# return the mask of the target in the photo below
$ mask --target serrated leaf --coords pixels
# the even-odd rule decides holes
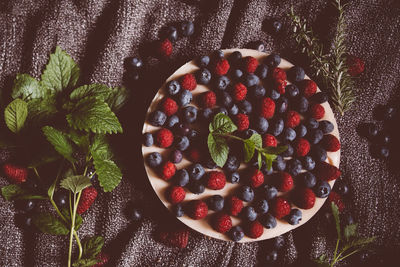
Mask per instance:
[[[346,225],[343,231],[343,234],[346,240],[349,241],[351,238],[356,236],[356,232],[358,224],[349,224],[351,225]]]
[[[85,132],[81,133],[77,131],[73,130],[71,130],[68,134],[69,139],[78,147],[83,151],[86,152],[89,150],[90,141],[89,138],[89,134]]]
[[[273,154],[265,154],[264,152],[265,161],[267,168],[267,170],[271,170],[273,161],[277,158],[277,156]]]
[[[243,141],[244,151],[244,156],[245,154],[244,160],[246,164],[248,162],[253,158],[255,150],[255,145],[253,141],[250,138]]]
[[[262,148],[262,138],[260,134],[256,133],[252,135],[249,139],[253,141],[255,145],[255,147],[260,148]]]
[[[88,258],[92,257],[96,257],[101,251],[104,245],[104,238],[100,236],[95,236],[88,239],[83,242],[83,257]]]
[[[74,227],[76,231],[80,228],[83,222],[83,219],[80,214],[76,214],[75,221],[75,227]],[[71,217],[70,212],[69,210],[64,208],[64,209],[61,210],[61,212],[66,219],[68,220],[70,226],[71,223],[72,225],[72,221]]]
[[[124,87],[117,87],[112,89],[111,93],[105,101],[114,112],[116,112],[118,111],[125,105],[129,98],[129,91]]]
[[[15,99],[7,106],[4,112],[4,118],[7,126],[12,132],[17,133],[23,128],[26,119],[28,114],[28,107],[26,102],[20,99]]]
[[[13,86],[11,95],[13,99],[20,98],[24,99],[25,100],[29,99],[40,98],[44,96],[45,92],[41,87],[38,81],[34,78],[27,74],[17,74],[17,75],[14,81],[14,85]]]
[[[221,133],[229,133],[233,132],[237,130],[237,127],[228,116],[222,113],[219,113],[215,115],[213,120],[209,126],[209,130],[210,132]]]
[[[71,265],[74,267],[90,267],[95,265],[100,262],[100,259],[92,258],[83,258],[81,259],[76,261]]]
[[[33,222],[34,224],[38,229],[44,233],[46,233],[54,235],[66,235],[70,232],[69,231],[63,222],[49,213],[39,213],[33,218]]]
[[[285,146],[269,147],[262,148],[265,153],[279,155],[281,153],[282,153],[287,150],[287,146],[283,145]]]
[[[19,199],[47,199],[43,196],[39,195],[31,194],[27,191],[19,186],[20,185],[11,184],[1,188],[1,193],[5,200],[8,201]]]
[[[75,108],[66,118],[70,126],[76,129],[88,131],[92,131],[94,133],[104,134],[105,133],[115,133],[122,132],[122,127],[118,119],[107,104],[99,99],[93,98],[84,98],[78,102]]]
[[[339,214],[339,210],[336,204],[332,202],[331,204],[331,208],[332,212],[335,222],[338,238],[340,241],[341,239],[341,232],[340,223]]]
[[[113,156],[111,149],[107,140],[107,137],[104,135],[98,134],[93,136],[92,142],[89,149],[91,154],[93,158],[105,160],[106,159],[111,159]]]
[[[101,84],[92,84],[88,85],[84,85],[79,87],[72,91],[70,95],[70,99],[75,101],[88,97],[94,97],[104,101],[109,98],[109,97],[112,92],[110,88],[105,85]]]
[[[93,161],[96,171],[100,185],[103,189],[105,192],[109,192],[113,190],[120,182],[122,178],[122,174],[120,169],[118,167],[112,160],[107,159],[103,159],[95,158],[95,156]]]
[[[72,155],[74,151],[73,147],[68,138],[67,135],[60,131],[50,126],[46,126],[42,128],[42,130],[46,138],[53,146],[56,151],[61,155],[72,163],[75,161]]]
[[[47,95],[46,97],[38,99],[34,99],[30,100],[27,102],[28,106],[28,113],[27,122],[33,125],[38,126],[44,122],[46,122],[53,118],[56,114],[57,112],[55,95]]]
[[[61,92],[63,89],[70,88],[74,87],[77,83],[80,73],[79,67],[71,57],[57,45],[55,52],[51,55],[48,63],[41,77],[41,81],[40,83],[43,88],[46,89],[57,92]]]
[[[208,136],[208,140],[207,142],[209,151],[211,156],[213,160],[217,165],[217,166],[222,167],[224,166],[227,160],[229,151],[229,148],[224,138],[217,136],[213,136],[212,132]]]
[[[61,187],[70,191],[75,194],[92,185],[90,179],[87,177],[82,175],[79,175],[75,176],[71,176],[66,178],[61,181],[60,185]]]

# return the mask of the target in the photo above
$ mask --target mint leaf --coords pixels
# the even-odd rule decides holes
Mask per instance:
[[[332,212],[335,222],[338,238],[340,241],[341,237],[341,232],[340,223],[339,214],[339,210],[336,204],[332,202],[331,205]]]
[[[86,258],[93,258],[97,256],[101,251],[103,246],[104,246],[104,238],[100,236],[95,236],[88,239],[83,242],[83,257]]]
[[[89,149],[91,154],[93,158],[105,160],[106,159],[111,159],[113,155],[110,147],[107,140],[107,136],[98,134],[93,136],[92,143]]]
[[[86,97],[94,97],[104,101],[109,98],[109,97],[112,92],[110,88],[105,85],[101,84],[91,84],[89,85],[84,85],[77,88],[71,92],[70,97],[71,100],[76,100],[76,101]]]
[[[208,140],[207,142],[210,154],[213,160],[219,167],[223,167],[225,164],[227,160],[229,151],[229,148],[224,138],[217,136],[213,136],[212,132],[208,136]]]
[[[33,218],[33,222],[36,227],[41,231],[44,233],[46,233],[54,235],[66,235],[70,232],[69,231],[62,221],[49,213],[39,213]]]
[[[80,214],[76,214],[75,221],[75,230],[79,230],[83,222],[83,219]],[[70,211],[67,209],[65,208],[61,210],[61,212],[63,215],[68,221],[68,226],[72,224],[72,220],[71,218]]]
[[[89,134],[85,132],[81,133],[73,130],[71,130],[68,135],[69,139],[78,147],[83,151],[87,152],[89,148],[90,142],[89,138]]]
[[[94,157],[93,161],[96,171],[100,185],[103,189],[105,192],[109,192],[113,190],[120,182],[122,178],[122,174],[120,169],[118,167],[112,160],[106,159],[102,159]]]
[[[70,56],[57,45],[55,52],[51,55],[48,63],[41,77],[41,85],[43,88],[51,91],[60,92],[64,89],[74,87],[77,83],[80,74],[80,70],[78,66]]]
[[[105,101],[114,112],[116,112],[118,111],[125,105],[129,98],[129,91],[124,87],[117,87],[112,89],[111,93]]]
[[[46,122],[53,118],[57,112],[56,103],[56,99],[55,95],[48,95],[43,98],[39,98],[30,100],[27,102],[28,106],[28,114],[27,121],[32,124],[36,126],[46,121]]]
[[[287,150],[287,146],[278,146],[276,147],[267,147],[263,148],[263,150],[265,153],[278,155],[283,152]]]
[[[229,133],[233,132],[237,130],[237,128],[236,126],[228,116],[222,113],[217,113],[212,121],[209,126],[209,130],[210,132],[221,133]]]
[[[346,240],[347,241],[348,241],[352,238],[356,236],[356,232],[358,224],[349,224],[351,225],[346,225],[343,231],[343,234]]]
[[[44,196],[31,194],[27,191],[19,186],[20,185],[11,184],[1,188],[1,193],[5,200],[8,201],[19,199],[46,199]]]
[[[56,151],[72,163],[75,162],[75,161],[72,155],[74,150],[66,135],[62,132],[50,126],[46,126],[42,128],[42,130],[46,138],[53,146]]]
[[[82,175],[79,175],[75,176],[71,176],[66,178],[61,181],[60,185],[61,187],[70,191],[75,194],[92,185],[90,179],[87,177]]]
[[[27,74],[17,74],[17,75],[14,81],[14,85],[13,86],[11,95],[13,99],[20,98],[26,100],[35,98],[39,98],[43,97],[44,93],[38,81],[34,78]]]
[[[277,155],[273,154],[263,153],[264,159],[265,157],[265,162],[268,170],[271,170],[273,161],[277,158]]]
[[[70,126],[76,129],[88,131],[92,131],[94,133],[115,133],[122,132],[122,127],[115,114],[113,113],[108,105],[99,99],[95,98],[84,98],[78,102],[75,108],[71,113],[66,116],[67,120]]]
[[[13,132],[18,133],[23,127],[28,114],[28,107],[26,102],[20,99],[16,99],[10,103],[6,108],[4,112],[4,116],[7,127]]]
[[[100,259],[92,258],[80,258],[82,259],[76,261],[71,265],[74,267],[91,267],[95,265],[100,262]]]
[[[262,166],[262,153],[260,152],[258,152],[258,169],[260,170]]]
[[[255,144],[250,138],[243,141],[244,149],[244,153],[245,155],[244,160],[246,163],[250,161],[252,158],[254,154],[255,150]]]

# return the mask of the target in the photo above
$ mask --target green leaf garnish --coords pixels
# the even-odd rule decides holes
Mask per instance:
[[[71,100],[79,100],[88,97],[92,97],[97,98],[104,101],[104,100],[108,99],[110,95],[112,92],[110,88],[105,85],[101,84],[91,84],[89,85],[84,85],[77,88],[73,91],[71,92],[70,97]]]
[[[116,164],[112,160],[106,159],[94,158],[93,162],[96,169],[96,171],[100,185],[103,189],[105,192],[109,192],[113,190],[120,182],[122,178],[122,174],[120,170]]]
[[[46,138],[53,146],[56,151],[61,155],[68,160],[73,163],[75,161],[72,155],[74,150],[67,136],[67,135],[56,129],[50,126],[46,126],[42,128],[42,130]]]
[[[17,74],[17,75],[14,82],[11,95],[13,99],[20,98],[26,100],[43,97],[45,93],[36,79],[27,74]]]
[[[6,108],[4,112],[4,116],[7,127],[14,133],[18,133],[23,127],[28,114],[28,106],[26,102],[20,99],[16,99],[10,103]]]
[[[92,185],[90,180],[88,177],[81,175],[74,175],[76,176],[71,176],[66,178],[61,181],[60,185],[61,187],[70,191],[75,194],[80,192],[84,189]]]
[[[228,116],[222,113],[218,113],[214,118],[210,125],[209,126],[209,130],[210,132],[221,133],[231,133],[237,130],[237,127]]]
[[[67,235],[69,232],[69,230],[64,224],[61,220],[56,217],[55,217],[49,213],[39,213],[33,218],[33,222],[36,227],[41,231],[44,233],[46,233],[54,235]]]
[[[227,160],[229,152],[229,148],[224,138],[219,136],[214,136],[211,132],[208,136],[208,138],[207,142],[210,153],[211,156],[213,160],[217,165],[217,166],[222,167],[224,166]]]
[[[1,193],[5,200],[8,201],[19,199],[46,199],[44,196],[35,194],[31,194],[27,191],[19,186],[20,185],[11,184],[9,185],[3,186],[1,189]]]

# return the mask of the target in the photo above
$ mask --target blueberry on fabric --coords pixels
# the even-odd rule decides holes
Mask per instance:
[[[161,36],[164,40],[166,38],[168,39],[172,42],[175,42],[178,38],[178,30],[173,26],[167,26],[169,27],[165,27],[161,32]]]
[[[194,31],[194,26],[193,22],[189,21],[184,21],[179,24],[179,31],[180,35],[187,37],[193,35]]]
[[[134,69],[139,69],[143,67],[143,64],[142,60],[138,57],[133,57],[129,59],[128,64],[129,62],[129,67],[130,67]]]

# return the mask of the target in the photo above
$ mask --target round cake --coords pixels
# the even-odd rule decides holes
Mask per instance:
[[[322,207],[335,181],[339,176],[340,149],[339,134],[334,116],[325,96],[305,74],[304,70],[275,55],[247,49],[229,49],[208,57],[188,62],[171,75],[155,96],[148,110],[143,130],[145,140],[142,149],[145,167],[149,180],[156,194],[167,208],[174,212],[178,219],[189,227],[205,235],[227,241],[247,242],[264,240],[278,236],[304,224]],[[228,158],[222,151],[213,151],[220,156],[211,155],[209,137],[213,121],[222,118],[237,126],[229,134],[222,136],[229,148]],[[240,148],[239,143],[260,135],[263,144],[251,149],[255,155],[245,162],[243,152],[247,147]],[[275,159],[271,168],[263,154],[261,163],[256,155],[264,150]]]

